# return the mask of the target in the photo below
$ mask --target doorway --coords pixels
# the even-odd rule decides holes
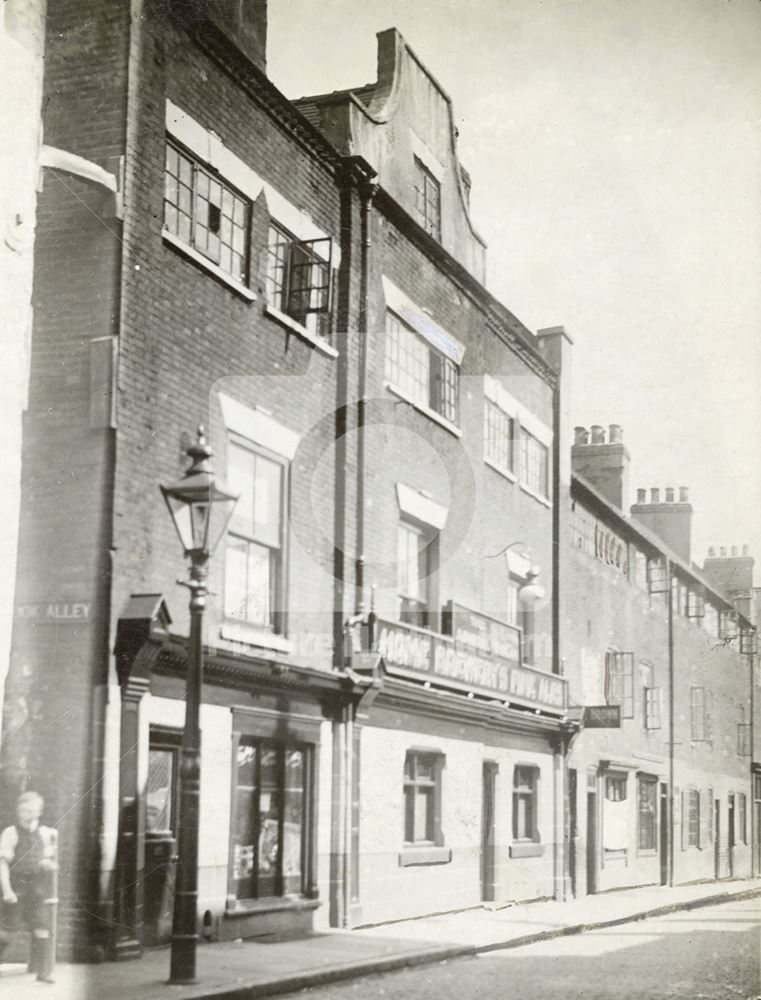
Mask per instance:
[[[587,894],[594,894],[598,887],[598,862],[597,858],[598,848],[598,818],[597,791],[588,787],[587,794],[587,841],[586,856]],[[589,775],[590,783],[593,776]],[[596,783],[596,776],[594,778]]]
[[[568,776],[568,862],[570,878],[570,890],[573,897],[577,897],[577,873],[576,869],[577,861],[576,851],[578,832],[577,797],[577,769],[569,769]]]
[[[494,901],[496,897],[495,807],[496,777],[498,766],[495,762],[485,761],[483,765],[482,780],[482,824],[481,847],[481,897],[483,901]]]
[[[719,799],[714,800],[714,875],[715,879],[719,879],[721,874],[720,847],[721,843],[721,804]]]
[[[660,885],[667,885],[669,872],[669,827],[670,823],[669,808],[668,785],[661,782],[660,787],[659,822],[659,846],[660,868]]]

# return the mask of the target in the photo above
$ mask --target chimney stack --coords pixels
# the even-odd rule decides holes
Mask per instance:
[[[748,545],[743,545],[738,555],[738,545],[730,548],[731,555],[727,556],[727,548],[723,546],[719,548],[719,556],[715,556],[715,548],[709,548],[707,557],[704,563],[704,573],[714,588],[718,590],[731,600],[739,612],[749,618],[751,617],[751,604],[753,589],[753,575],[754,561]]]
[[[679,501],[675,500],[676,491],[672,486],[664,489],[665,501],[660,501],[660,488],[650,488],[650,503],[647,502],[647,490],[637,489],[637,501],[631,508],[631,514],[639,520],[642,524],[660,537],[664,543],[689,564],[691,555],[691,530],[692,508],[688,500],[688,490],[684,487],[679,488]]]
[[[628,480],[630,456],[623,442],[623,431],[619,424],[610,424],[607,442],[605,428],[600,425],[591,425],[591,434],[583,427],[576,427],[574,444],[571,451],[572,472],[587,481],[612,504],[623,511],[628,503],[629,487]]]

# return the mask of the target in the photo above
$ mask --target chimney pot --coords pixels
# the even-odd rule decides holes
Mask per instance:
[[[582,426],[576,426],[574,430],[575,437],[574,444],[585,445],[589,443],[589,434],[586,428]]]
[[[679,487],[679,503],[685,503],[689,502],[689,491],[687,487]]]
[[[637,504],[645,504],[647,501],[647,493],[646,489],[642,488],[637,488]]]
[[[605,444],[605,431],[603,427],[599,425],[592,425],[591,430],[592,439],[591,444]]]
[[[623,439],[623,431],[621,426],[617,424],[611,424],[609,427],[609,443],[621,443]]]
[[[660,502],[660,492],[659,488],[651,488],[650,492],[651,494],[651,503],[655,504]]]
[[[673,503],[675,496],[675,492],[673,488],[666,488],[665,493],[665,503]]]
[[[721,546],[719,550],[720,557],[722,557],[722,558],[726,557],[726,547],[722,546]]]

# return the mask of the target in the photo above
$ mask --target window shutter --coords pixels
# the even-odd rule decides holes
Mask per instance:
[[[704,800],[701,804],[701,845],[713,843],[713,788],[708,788],[704,790],[703,796]],[[705,835],[703,837],[703,830]]]
[[[688,846],[689,830],[689,791],[685,788],[681,793],[681,850],[686,850]]]

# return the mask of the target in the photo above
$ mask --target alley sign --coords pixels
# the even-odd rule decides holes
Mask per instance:
[[[377,652],[382,656],[386,669],[390,674],[419,681],[428,681],[442,686],[530,707],[562,712],[566,705],[567,684],[563,678],[520,664],[514,655],[515,647],[509,644],[500,648],[511,653],[509,658],[492,655],[474,642],[472,633],[455,632],[455,637],[447,636],[395,622],[376,619]]]
[[[91,617],[92,602],[46,601],[16,605],[15,614],[17,619],[36,623],[45,622],[65,623],[89,621]]]

